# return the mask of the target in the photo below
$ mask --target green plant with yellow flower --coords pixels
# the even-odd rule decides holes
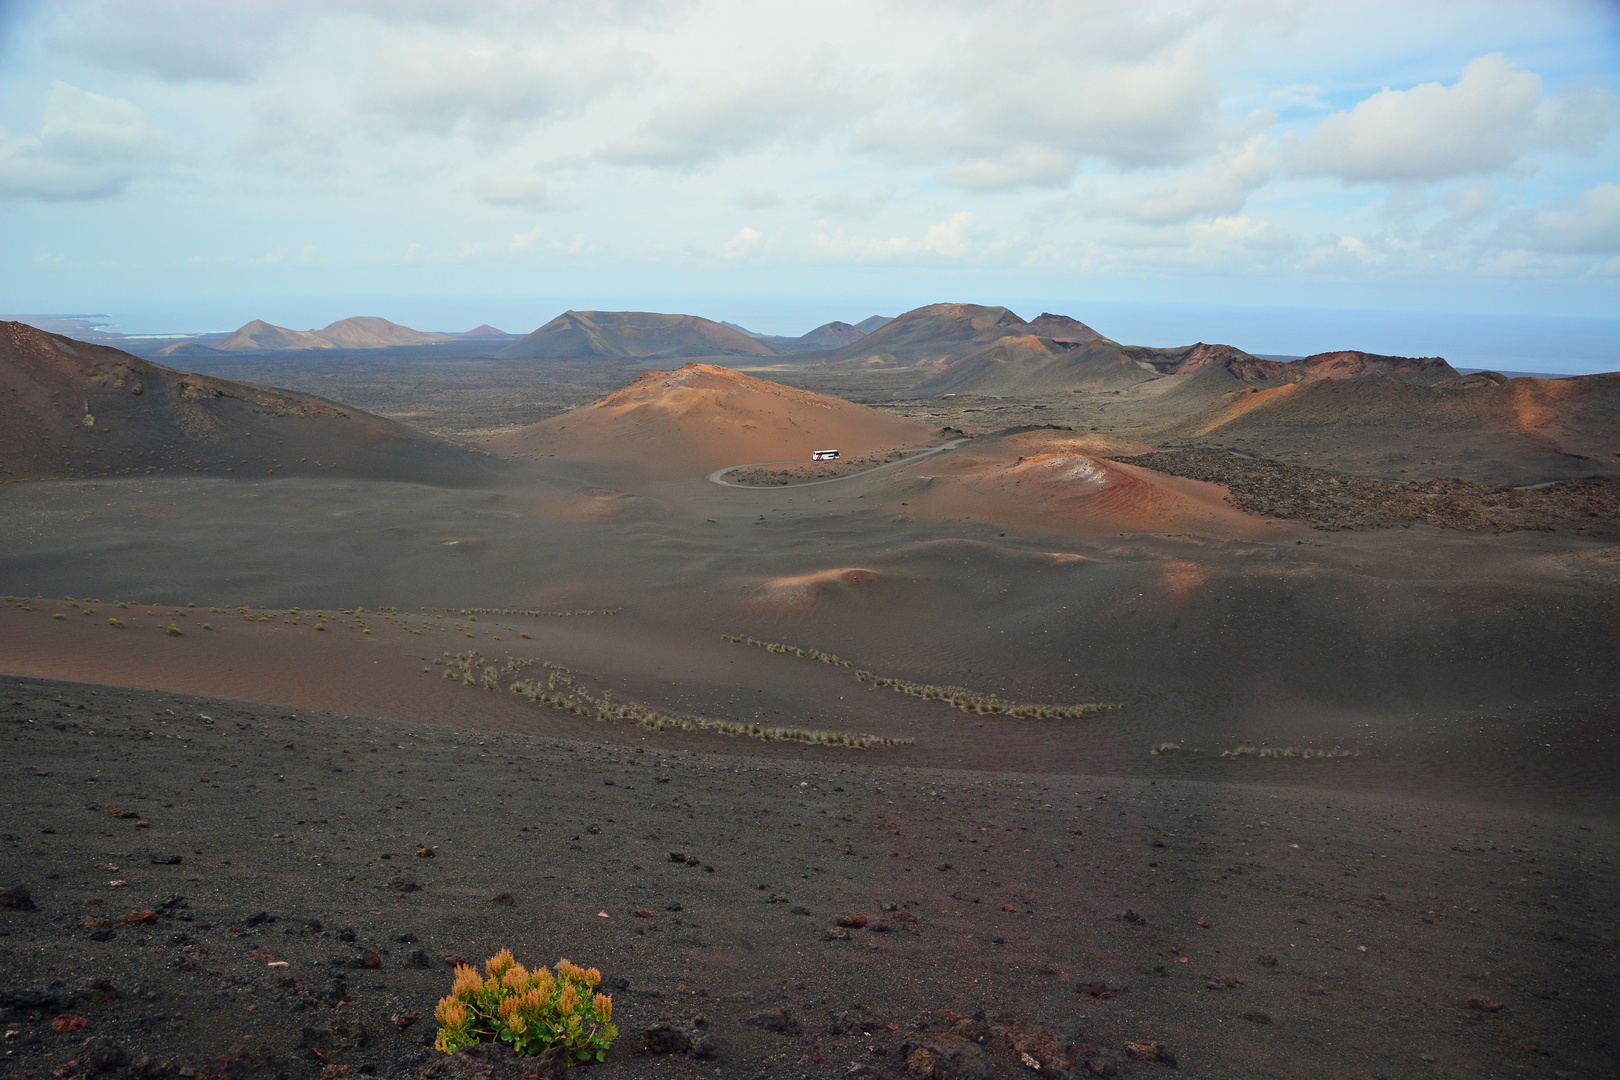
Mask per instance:
[[[486,1039],[499,1039],[510,1044],[517,1054],[538,1054],[557,1045],[566,1046],[569,1065],[603,1060],[618,1032],[612,1021],[612,997],[594,991],[602,977],[597,968],[585,969],[563,958],[552,971],[542,968],[529,972],[504,948],[486,962],[484,975],[465,963],[456,968],[451,993],[440,1001],[434,1013],[440,1026],[435,1046],[442,1052],[451,1053]]]

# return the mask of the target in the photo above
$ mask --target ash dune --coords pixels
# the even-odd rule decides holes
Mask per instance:
[[[0,475],[7,479],[108,476],[178,471],[241,475],[347,475],[460,482],[494,474],[499,466],[489,458],[392,421],[316,397],[175,370],[111,348],[59,337],[19,323],[0,323],[0,373],[9,391],[0,430]]]
[[[773,383],[715,365],[689,363],[674,371],[648,372],[620,390],[592,404],[489,440],[488,445],[497,452],[523,456],[634,463],[650,477],[699,476],[714,469],[749,462],[809,459],[814,450],[833,448],[848,456],[893,448],[927,446],[939,439],[937,430],[847,401]]]
[[[567,311],[496,354],[506,359],[565,358],[644,359],[679,357],[749,356],[764,357],[776,355],[769,345],[737,329],[698,316],[640,312]]]
[[[1209,537],[1257,539],[1280,536],[1284,528],[1231,506],[1220,486],[1161,474],[1149,469],[1104,459],[1103,454],[1120,454],[1128,444],[1112,439],[1089,439],[1062,432],[1040,430],[980,438],[950,454],[927,460],[879,482],[892,501],[902,500],[913,515],[946,519],[987,521],[1004,526],[1080,535],[1123,531],[1137,533],[1183,533]]]
[[[756,608],[791,613],[801,612],[816,604],[837,603],[842,606],[851,603],[892,601],[892,592],[883,576],[868,568],[846,567],[770,578],[748,592],[747,603]]]

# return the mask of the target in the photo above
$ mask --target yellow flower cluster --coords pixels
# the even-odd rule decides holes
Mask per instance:
[[[469,1000],[483,991],[484,987],[484,982],[475,969],[468,965],[462,964],[456,968],[451,992],[453,997],[465,1000]]]
[[[438,1004],[435,1010],[435,1017],[442,1026],[451,1027],[458,1027],[466,1021],[468,1015],[465,1008],[455,997],[444,997]]]
[[[601,1061],[618,1032],[611,1022],[612,1002],[608,995],[592,992],[602,979],[599,969],[586,969],[564,958],[555,965],[556,975],[543,967],[532,971],[519,964],[508,950],[503,949],[485,963],[483,976],[471,965],[461,964],[456,969],[450,995],[440,1001],[434,1013],[440,1025],[436,1047],[449,1053],[491,1037],[508,1041],[518,1053],[536,1053],[559,1042],[568,1045],[572,1062]]]
[[[585,969],[564,958],[559,961],[556,966],[558,974],[566,978],[581,981],[588,987],[594,987],[600,983],[602,977],[600,971],[595,968]]]

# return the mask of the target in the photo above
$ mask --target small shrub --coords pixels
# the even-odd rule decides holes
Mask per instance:
[[[181,631],[176,625],[171,623],[166,629],[165,633],[169,636],[181,636]]]
[[[116,618],[109,618],[108,623],[110,627],[122,629],[125,625],[122,621]]]
[[[323,623],[317,623],[314,628],[314,630],[319,631],[325,631],[326,629]]]
[[[209,630],[213,629],[210,623],[202,623],[202,629]]]
[[[517,1054],[539,1054],[559,1044],[566,1047],[569,1064],[603,1061],[618,1032],[612,1021],[612,997],[593,991],[602,979],[597,969],[584,969],[563,958],[557,963],[555,976],[543,967],[531,973],[518,964],[507,949],[486,960],[484,977],[465,963],[456,968],[451,994],[440,1000],[434,1014],[440,1025],[435,1044],[437,1050],[450,1054],[481,1041],[499,1039],[509,1044]]]
[[[59,612],[52,615],[54,619],[65,619],[65,614]]]

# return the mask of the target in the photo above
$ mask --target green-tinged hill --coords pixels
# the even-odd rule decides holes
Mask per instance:
[[[453,339],[459,335],[421,332],[377,317],[355,317],[337,321],[320,330],[296,331],[255,319],[212,346],[217,351],[296,351],[316,349],[355,349],[426,345]]]
[[[773,357],[777,353],[770,345],[731,327],[697,316],[643,312],[567,311],[495,355],[508,359],[566,359],[594,357],[625,360],[684,357],[743,356]]]
[[[823,366],[854,369],[932,365],[941,366],[971,355],[1003,338],[1032,334],[1031,325],[1007,308],[955,303],[929,305],[904,313],[859,340],[832,353]]]

